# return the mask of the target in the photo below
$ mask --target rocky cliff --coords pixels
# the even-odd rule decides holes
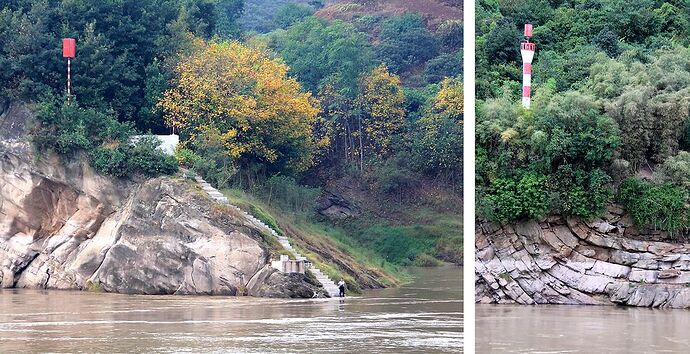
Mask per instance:
[[[76,157],[66,164],[54,155],[34,156],[29,145],[22,141],[5,139],[0,145],[0,284],[3,288],[20,287],[61,289],[100,290],[111,292],[146,294],[170,294],[247,295],[281,297],[309,297],[320,290],[318,283],[304,275],[287,275],[274,271],[268,264],[271,255],[281,247],[251,221],[230,209],[214,203],[192,182],[174,176],[138,181],[109,179],[98,174],[82,159]]]
[[[641,232],[632,226],[619,208],[611,207],[604,218],[590,222],[552,217],[540,222],[532,221],[504,226],[483,222],[476,222],[475,290],[477,303],[485,303],[625,305],[664,308],[690,308],[690,244],[662,242],[654,240],[663,238],[659,232]]]

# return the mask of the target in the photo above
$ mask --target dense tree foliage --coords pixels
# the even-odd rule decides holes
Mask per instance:
[[[450,20],[443,23],[437,28],[436,33],[442,46],[448,50],[458,50],[462,48],[463,42],[463,26],[461,20]]]
[[[65,91],[65,64],[61,57],[61,38],[69,36],[77,39],[77,58],[72,61],[72,88],[74,96],[81,106],[103,110],[111,108],[120,121],[134,121],[140,130],[159,129],[159,124],[150,125],[150,115],[155,100],[144,96],[156,93],[145,88],[156,73],[146,69],[156,61],[169,63],[188,42],[186,32],[209,37],[215,29],[214,1],[210,0],[191,0],[179,1],[157,0],[91,1],[75,0],[69,1],[23,0],[10,2],[0,10],[0,63],[4,67],[0,74],[0,95],[22,100],[35,100],[47,94],[58,94]]]
[[[375,16],[363,16],[353,21],[354,25],[339,21],[327,22],[315,17],[307,17],[290,25],[285,31],[276,31],[267,36],[269,45],[285,60],[294,76],[319,99],[321,109],[314,130],[319,140],[328,142],[328,147],[319,153],[317,168],[353,165],[362,173],[373,174],[380,185],[396,186],[383,189],[401,191],[406,179],[420,173],[443,177],[451,181],[459,181],[462,150],[461,128],[462,112],[450,118],[434,107],[435,96],[440,89],[438,83],[448,78],[458,78],[462,73],[462,25],[460,21],[446,21],[433,30],[428,28],[425,20],[417,14],[407,13],[382,19]],[[460,98],[459,80],[455,79],[451,85]],[[370,40],[373,35],[379,38],[373,45]],[[431,159],[419,154],[434,154]]]
[[[482,0],[478,4],[477,93],[479,98],[477,134],[477,178],[482,215],[501,222],[538,217],[550,212],[591,218],[599,215],[607,204],[615,200],[623,203],[639,226],[665,230],[675,234],[688,229],[688,178],[689,174],[688,141],[690,86],[690,52],[686,35],[690,9],[684,2],[647,0],[632,3],[615,0],[580,1],[570,2]],[[521,39],[520,29],[525,20],[534,23],[534,38],[537,48],[533,69],[533,98],[531,111],[519,107],[520,61],[515,52]]]
[[[166,92],[161,104],[168,124],[180,131],[181,137],[190,148],[203,143],[205,135],[216,136],[228,156],[237,161],[237,168],[248,168],[253,165],[261,165],[276,171],[301,171],[311,166],[314,144],[312,140],[311,128],[318,110],[310,100],[310,95],[302,92],[296,80],[287,77],[288,66],[269,58],[259,50],[247,47],[237,42],[204,44],[190,56],[182,58],[175,70],[177,75],[174,86]]]
[[[283,33],[279,33],[275,39],[275,46],[290,68],[290,72],[295,75],[306,89],[315,92],[327,82],[334,84],[338,90],[345,90],[346,94],[353,95],[356,91],[357,81],[360,75],[370,68],[373,54],[367,36],[363,33],[358,31],[351,25],[341,21],[336,21],[329,23],[315,17],[308,17],[303,21],[296,23]]]
[[[491,100],[481,105],[477,123],[478,157],[478,176],[487,194],[482,203],[484,210],[499,221],[511,221],[526,217],[537,217],[534,212],[524,210],[538,210],[543,213],[552,210],[569,215],[592,217],[603,209],[611,192],[608,187],[611,178],[601,169],[610,166],[619,142],[618,128],[613,120],[600,112],[593,97],[575,93],[549,94],[537,98],[534,111],[524,111],[515,103],[505,100]],[[528,193],[535,202],[544,200],[547,196],[551,199],[548,208],[543,208],[543,202],[539,202],[539,208],[520,205],[525,201],[512,194],[526,176],[541,183],[522,182],[531,188]],[[539,193],[541,198],[532,198]]]
[[[280,28],[286,28],[295,23],[298,22],[314,13],[313,9],[309,6],[296,4],[290,4],[280,9],[276,15],[276,21]]]
[[[463,148],[462,150],[463,135],[462,131],[463,103],[462,83],[456,80],[444,79],[433,103],[415,125],[416,134],[413,141],[414,161],[422,170],[431,175],[445,175],[452,179],[461,177],[462,168]]]
[[[587,87],[604,102],[606,113],[616,120],[625,138],[620,152],[621,157],[631,162],[634,169],[646,162],[661,163],[665,159],[677,152],[683,129],[688,123],[688,99],[690,99],[690,52],[686,47],[670,51],[658,51],[648,64],[635,61],[621,62],[611,59],[598,62],[591,67],[591,77]]]
[[[238,21],[244,31],[248,32],[267,33],[277,29],[284,25],[284,17],[280,14],[288,7],[299,6],[299,9],[310,8],[311,13],[323,7],[325,1],[319,0],[243,0],[244,4],[244,13]]]
[[[239,38],[242,33],[242,28],[239,20],[244,12],[244,0],[217,0],[216,7],[216,16],[215,33],[222,38],[228,39],[229,38]]]
[[[422,63],[438,55],[440,46],[439,39],[430,32],[427,28],[425,22],[421,16],[411,13],[407,13],[402,15],[390,18],[383,22],[380,31],[381,42],[377,47],[378,58],[383,61],[395,72],[397,72],[417,64]]]
[[[359,133],[361,154],[359,158],[364,159],[365,150],[371,150],[367,155],[372,152],[380,156],[390,155],[394,137],[401,133],[405,119],[404,100],[400,79],[395,74],[390,74],[385,66],[379,66],[369,74],[363,77],[360,83],[360,95],[356,102],[360,110],[360,129]]]
[[[432,84],[442,81],[444,78],[460,76],[462,73],[462,61],[461,52],[442,54],[432,59],[427,62],[424,71],[424,78],[427,83]]]

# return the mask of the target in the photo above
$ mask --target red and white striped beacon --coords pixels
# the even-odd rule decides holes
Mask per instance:
[[[524,29],[525,40],[521,43],[520,48],[523,64],[523,75],[522,98],[522,104],[526,109],[530,109],[531,89],[531,80],[532,62],[535,52],[535,44],[530,42],[529,39],[532,35],[532,24],[526,23]]]
[[[68,105],[70,104],[71,88],[71,59],[75,58],[76,50],[76,43],[75,39],[71,38],[63,38],[63,58],[67,58],[67,101]]]

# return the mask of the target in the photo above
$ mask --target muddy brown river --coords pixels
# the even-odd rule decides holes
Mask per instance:
[[[298,300],[221,297],[151,296],[15,289],[0,290],[0,353],[15,352],[59,352],[112,353],[116,352],[203,353],[284,353],[305,351],[315,353],[339,352],[370,353],[447,353],[462,352],[463,341],[462,286],[462,269],[457,267],[411,269],[416,280],[402,287],[365,292],[362,296],[340,299]]]
[[[509,305],[476,305],[476,353],[688,353],[690,349],[690,310],[658,310],[654,309],[610,306],[561,306],[551,305],[531,306]]]

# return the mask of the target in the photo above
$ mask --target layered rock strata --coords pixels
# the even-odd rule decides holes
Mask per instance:
[[[623,305],[664,308],[690,308],[690,244],[655,241],[650,240],[662,237],[658,232],[641,233],[629,224],[619,208],[612,207],[604,218],[590,222],[552,217],[540,222],[532,221],[503,226],[487,222],[476,222],[475,289],[477,303],[484,303]]]

